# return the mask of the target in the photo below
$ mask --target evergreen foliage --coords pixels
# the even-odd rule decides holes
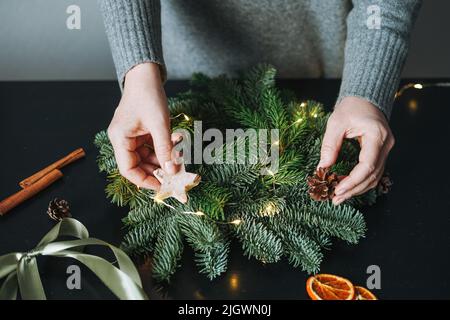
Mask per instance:
[[[324,111],[320,103],[313,101],[299,102],[292,93],[279,90],[275,85],[275,69],[267,65],[259,65],[237,80],[224,77],[210,78],[202,74],[195,74],[191,81],[192,89],[169,99],[173,129],[182,128],[193,131],[192,120],[203,120],[203,128],[232,128],[279,129],[280,162],[278,172],[272,175],[260,175],[262,163],[225,163],[210,165],[189,165],[186,170],[200,173],[203,183],[189,192],[188,204],[182,204],[170,198],[166,201],[176,210],[152,201],[153,192],[137,188],[118,173],[112,147],[105,131],[98,133],[95,138],[95,143],[99,150],[98,163],[100,171],[107,174],[108,184],[105,192],[114,204],[131,207],[129,213],[123,220],[128,232],[124,238],[122,246],[131,255],[153,255],[153,276],[159,280],[169,280],[179,265],[184,242],[194,250],[196,263],[200,272],[213,279],[226,271],[231,239],[237,239],[241,245],[245,256],[267,263],[273,263],[285,258],[293,266],[310,273],[318,273],[323,256],[322,248],[331,246],[331,238],[337,238],[355,245],[364,235],[366,227],[363,216],[357,207],[375,202],[377,195],[374,190],[336,207],[329,202],[314,202],[308,195],[306,177],[313,173],[319,160],[321,141],[329,114]],[[331,170],[341,175],[348,174],[357,161],[359,146],[351,140],[344,143],[340,157]],[[221,156],[227,154],[228,147],[235,148],[241,143],[246,143],[247,138],[224,143]],[[205,212],[205,217],[181,212]],[[237,219],[242,223],[230,223]],[[179,117],[180,113],[189,117]]]

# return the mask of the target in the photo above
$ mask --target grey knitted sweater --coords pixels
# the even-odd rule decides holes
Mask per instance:
[[[219,0],[105,0],[99,1],[120,85],[129,69],[142,62],[154,62],[160,65],[164,79],[187,79],[194,72],[203,72],[211,76],[224,73],[233,75],[236,71],[246,69],[260,62],[268,62],[279,70],[278,76],[284,78],[305,78],[312,77],[343,78],[338,100],[346,96],[358,96],[366,99],[379,107],[389,118],[395,93],[407,53],[409,37],[421,0]]]

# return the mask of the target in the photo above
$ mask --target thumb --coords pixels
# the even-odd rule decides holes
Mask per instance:
[[[157,159],[162,169],[168,173],[172,174],[176,172],[176,167],[172,160],[172,153],[173,145],[168,127],[164,126],[160,126],[150,131],[153,141],[153,145]]]
[[[321,149],[320,160],[318,166],[319,167],[327,168],[331,166],[336,162],[339,152],[341,148],[344,137],[344,131],[340,129],[333,125],[328,125],[323,138]]]

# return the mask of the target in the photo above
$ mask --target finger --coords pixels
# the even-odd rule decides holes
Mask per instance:
[[[147,145],[150,139],[150,143],[151,141],[151,136],[149,134],[145,134],[145,135],[138,136],[134,139],[136,139],[136,147],[144,146],[146,143]]]
[[[388,136],[380,154],[375,172],[376,179],[369,179],[363,182],[354,188],[351,191],[339,196],[335,196],[333,199],[333,203],[337,205],[350,198],[356,196],[360,195],[376,187],[384,173],[385,167],[386,162],[389,154],[393,147],[395,143],[394,136],[393,138],[392,134]]]
[[[155,153],[153,152],[151,152],[149,156],[145,159],[143,159],[143,162],[154,165],[158,167],[162,167],[161,166],[157,158]]]
[[[171,153],[172,151],[172,143],[168,128],[161,126],[163,127],[156,128],[151,131],[155,153],[159,163],[160,163],[162,169],[168,173],[172,174],[176,172],[176,168],[172,161]]]
[[[179,132],[175,132],[171,134],[171,139],[173,147],[174,146],[181,142],[183,139],[183,134]]]
[[[141,159],[140,155],[135,151],[136,145],[136,139],[123,137],[117,134],[118,135],[112,135],[111,143],[112,143],[119,171],[121,174],[123,176],[132,183],[140,187],[145,188],[156,190],[159,186],[159,182],[155,179],[149,179],[147,174],[139,166]]]
[[[140,159],[139,155],[134,152],[135,144],[135,140],[131,138],[121,137],[117,136],[111,139],[111,143],[113,147],[118,167],[121,174],[125,176],[126,172],[132,168],[136,167],[139,163]]]
[[[175,172],[179,171],[183,159],[182,158],[182,152],[180,151],[176,148],[183,140],[183,134],[178,132],[174,132],[176,133],[172,133],[171,137],[172,147],[173,145],[172,152],[172,161],[175,168],[174,167]]]
[[[129,170],[126,177],[128,180],[136,185],[141,188],[149,189],[154,190],[158,190],[160,185],[159,181],[155,178],[147,173],[144,169],[139,166]]]
[[[347,195],[344,195],[347,199],[356,196],[360,195],[376,187],[378,184],[380,180],[383,175],[385,169],[385,165],[388,157],[389,152],[391,148],[389,144],[385,144],[380,155],[375,173],[376,179],[372,179],[372,180],[369,179],[365,181],[356,187],[354,189],[352,193]]]
[[[361,149],[359,157],[359,162],[346,178],[339,183],[336,188],[335,192],[336,196],[340,196],[350,191],[355,187],[367,179],[372,179],[376,178],[375,173],[376,168],[381,152],[383,145],[378,139],[370,137],[364,136],[361,139]]]
[[[147,175],[152,176],[153,176],[153,172],[157,169],[158,169],[159,166],[151,164],[146,163],[142,163],[138,166],[143,169]]]
[[[145,188],[149,188],[153,189],[154,185],[149,181],[147,181],[148,174],[143,170],[139,166],[141,162],[139,155],[135,152],[134,152],[121,148],[120,147],[116,153],[116,158],[120,174],[132,183],[140,187]]]
[[[320,160],[317,168],[327,168],[331,166],[336,162],[344,137],[344,130],[337,126],[329,123],[326,129],[323,139],[321,149]]]
[[[380,168],[376,170],[374,178],[366,180],[357,186],[346,193],[342,195],[333,197],[333,204],[338,205],[347,200],[353,197],[363,194],[371,189],[375,188],[377,185],[384,171],[384,165],[380,165],[382,166]]]
[[[338,205],[346,200],[351,198],[355,196],[361,195],[377,186],[383,174],[385,169],[385,165],[390,151],[394,143],[389,141],[384,145],[378,160],[377,167],[375,171],[375,179],[368,179],[363,182],[348,192],[339,196],[335,196],[333,199],[333,204]]]
[[[143,146],[139,148],[138,147],[138,152],[143,162],[161,167],[161,166],[156,155],[153,150],[153,147],[149,148],[149,146]],[[183,137],[180,133],[176,134],[172,133],[171,139],[173,146],[177,145],[179,143],[183,140]],[[176,150],[172,149],[172,153],[173,153],[172,157],[172,159],[174,154],[176,158],[182,156],[182,152],[174,152]]]
[[[137,148],[136,151],[139,155],[141,159],[141,161],[146,162],[147,162],[148,158],[150,157],[152,153],[150,149],[146,146],[141,146]]]
[[[344,196],[348,199],[352,197],[358,196],[363,194],[376,187],[378,184],[384,172],[385,166],[383,165],[377,170],[376,175],[376,180],[375,180],[371,182],[365,182],[356,187],[352,193]]]

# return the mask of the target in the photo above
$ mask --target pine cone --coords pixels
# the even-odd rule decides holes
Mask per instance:
[[[318,168],[314,175],[307,178],[307,182],[309,187],[309,194],[312,199],[318,201],[323,201],[328,200],[333,198],[334,194],[335,188],[341,179],[336,173],[330,173],[328,168]]]
[[[387,173],[385,173],[380,180],[378,184],[377,189],[378,194],[386,194],[390,191],[393,184],[393,182],[391,179],[389,174]]]
[[[65,200],[57,198],[53,199],[55,200],[50,201],[49,206],[47,212],[50,218],[56,221],[60,221],[64,218],[69,217],[71,217],[70,208],[68,202]]]

